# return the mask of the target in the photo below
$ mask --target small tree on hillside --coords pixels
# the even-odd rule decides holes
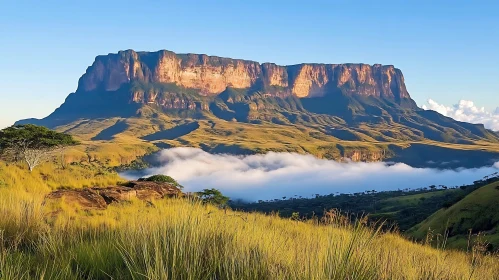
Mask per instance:
[[[47,159],[55,151],[61,148],[78,144],[78,142],[73,139],[71,135],[57,132],[44,127],[28,124],[26,125],[19,125],[0,130],[0,152],[3,157],[9,160],[18,161],[22,160],[26,162],[30,171]]]
[[[171,184],[180,189],[183,189],[183,186],[179,184],[176,180],[169,176],[165,175],[157,174],[159,175],[153,175],[149,177],[139,178],[138,181],[146,181],[162,183],[167,183]]]
[[[213,188],[211,189],[205,189],[202,191],[196,193],[199,198],[205,203],[209,203],[221,206],[226,204],[229,200],[229,197],[224,196],[219,190]]]

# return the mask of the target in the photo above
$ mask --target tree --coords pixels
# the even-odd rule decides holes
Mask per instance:
[[[210,189],[205,189],[202,191],[196,193],[199,198],[205,203],[209,203],[222,206],[223,205],[224,205],[228,202],[229,198],[229,197],[224,196],[220,191],[214,188]]]
[[[376,198],[375,194],[377,193],[376,190],[372,190],[369,192],[369,191],[367,192],[373,194],[372,195],[373,201],[373,205],[374,213],[376,213]]]
[[[138,181],[146,181],[162,183],[167,183],[171,184],[180,189],[183,189],[183,186],[179,184],[176,180],[169,176],[165,175],[157,174],[159,175],[153,175],[149,177],[143,178],[139,178]]]
[[[66,134],[57,132],[41,126],[28,124],[26,125],[19,125],[0,130],[0,152],[3,157],[14,161],[18,161],[22,160],[26,162],[30,171],[47,159],[55,151],[64,147],[78,144],[78,142],[71,137],[73,136]]]

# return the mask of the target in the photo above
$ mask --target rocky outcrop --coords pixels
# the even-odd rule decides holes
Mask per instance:
[[[135,198],[141,200],[149,201],[162,198],[183,196],[183,193],[176,187],[167,183],[162,183],[142,181],[131,181],[125,186],[111,186],[103,188],[91,188],[64,190],[58,190],[51,193],[45,198],[50,201],[63,201],[68,204],[73,205],[77,205],[84,209],[95,209],[99,210],[106,209],[109,204],[113,203],[117,203],[130,200]]]
[[[77,205],[84,209],[94,209],[101,210],[106,208],[107,204],[103,197],[99,195],[97,191],[93,189],[87,188],[89,189],[75,190],[58,190],[51,193],[45,198],[49,201],[63,201],[70,205]]]
[[[193,54],[176,54],[166,50],[155,52],[135,52],[133,49],[103,56],[98,56],[93,64],[80,79],[78,90],[86,92],[98,90],[111,91],[117,90],[125,84],[133,82],[173,84],[189,89],[197,89],[203,95],[213,96],[223,92],[228,87],[244,89],[251,88],[270,93],[277,96],[294,95],[301,98],[312,97],[319,97],[340,92],[347,94],[378,97],[396,101],[411,100],[410,96],[406,89],[402,72],[398,69],[391,65],[341,64],[303,64],[288,66],[280,66],[270,63],[259,63],[252,61]],[[157,101],[154,94],[146,96],[142,91],[133,94],[133,102],[151,103]]]
[[[377,162],[385,160],[388,156],[384,150],[373,151],[359,150],[349,150],[351,151],[347,151],[343,152],[341,160],[342,161],[364,162]]]

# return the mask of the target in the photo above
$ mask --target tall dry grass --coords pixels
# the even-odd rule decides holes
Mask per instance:
[[[359,223],[348,225],[344,223],[332,223],[326,226],[316,222],[291,221],[274,216],[218,210],[214,207],[179,199],[155,201],[153,208],[138,200],[130,204],[113,206],[105,211],[64,212],[51,220],[44,216],[44,207],[37,201],[21,202],[13,200],[2,204],[2,215],[8,211],[13,218],[0,220],[2,240],[0,251],[0,279],[270,279],[498,279],[499,261],[497,257],[482,255],[478,258],[461,252],[439,250],[407,241],[395,234],[383,233]]]
[[[227,211],[183,199],[170,199],[153,202],[152,206],[141,201],[111,206],[105,211],[85,211],[67,204],[58,214],[54,214],[53,205],[43,203],[44,193],[9,185],[0,189],[0,279],[358,279],[499,279],[499,260],[496,256],[441,250],[407,241],[395,233],[381,233],[374,227],[367,226],[361,221],[352,224],[333,212],[326,221],[297,221],[259,214]],[[51,188],[47,185],[32,186],[32,190]],[[22,173],[18,176],[40,176]],[[34,183],[36,179],[26,179]]]

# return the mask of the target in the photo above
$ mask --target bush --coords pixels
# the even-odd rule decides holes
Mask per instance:
[[[138,179],[138,181],[145,181],[163,183],[169,183],[181,189],[183,189],[183,186],[179,184],[176,180],[169,176],[165,175],[157,174],[159,175],[153,175],[149,177],[146,177]]]

